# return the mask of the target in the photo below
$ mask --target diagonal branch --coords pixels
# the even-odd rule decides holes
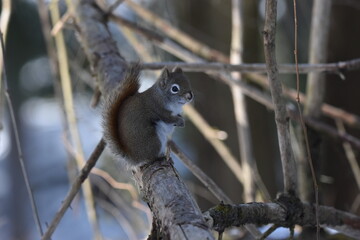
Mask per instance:
[[[60,208],[53,219],[48,228],[44,234],[41,239],[44,240],[50,239],[52,234],[56,229],[66,211],[69,207],[72,201],[80,189],[82,184],[87,178],[91,170],[95,165],[97,161],[104,149],[106,145],[106,143],[101,139],[95,148],[88,160],[84,166],[81,170],[79,174],[74,181],[63,202]]]

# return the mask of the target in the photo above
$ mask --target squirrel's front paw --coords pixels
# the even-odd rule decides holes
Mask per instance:
[[[179,127],[184,127],[185,126],[185,122],[182,116],[180,115],[178,115],[177,118],[177,120],[175,124],[173,125]]]

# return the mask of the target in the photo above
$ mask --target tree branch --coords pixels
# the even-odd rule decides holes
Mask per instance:
[[[142,69],[146,69],[157,70],[166,67],[172,68],[177,66],[182,68],[185,71],[197,72],[212,71],[218,71],[233,72],[235,71],[243,73],[267,73],[266,64],[260,63],[253,63],[231,64],[221,63],[217,62],[195,63],[173,62],[160,62],[156,63],[142,63]],[[299,64],[299,73],[305,74],[310,73],[315,73],[324,72],[337,74],[360,69],[360,58],[350,60],[346,61],[342,61],[331,63],[317,63],[319,64],[311,63],[313,64],[307,63]],[[279,64],[278,69],[279,73],[288,74],[296,74],[295,64]]]
[[[291,202],[284,202],[280,203],[277,202],[273,203],[251,203],[235,205],[221,204],[208,210],[205,214],[212,224],[214,229],[218,231],[233,226],[238,226],[251,223],[261,225],[270,223],[285,227],[289,227],[289,218],[294,223],[303,226],[316,226],[315,207],[313,204],[301,203],[295,206],[291,205]],[[360,238],[360,217],[355,215],[326,206],[319,206],[319,222],[322,227],[328,227],[336,230],[348,236],[358,239]]]
[[[146,165],[134,174],[135,179],[142,193],[144,199],[149,205],[152,210],[155,219],[160,220],[160,229],[162,229],[165,239],[214,239],[197,204],[191,195],[184,183],[180,178],[172,163],[166,160],[162,160]]]
[[[263,32],[264,38],[264,44],[265,58],[267,66],[268,79],[270,84],[270,90],[274,106],[275,118],[277,129],[281,159],[282,163],[284,178],[284,191],[291,194],[295,194],[297,186],[296,185],[296,171],[295,162],[291,146],[289,124],[285,103],[283,97],[281,83],[278,78],[278,72],[275,51],[276,22],[277,8],[277,0],[266,0],[265,23]]]
[[[251,170],[256,171],[259,176],[255,158],[253,154],[253,150],[251,132],[249,122],[245,96],[238,85],[233,85],[231,88],[232,97],[237,130],[238,143],[239,145],[241,160],[243,180],[243,198],[245,202],[251,202],[255,200],[256,190],[254,175]],[[232,33],[230,57],[230,62],[234,64],[238,64],[243,62],[244,40],[244,20],[246,19],[244,15],[244,7],[245,5],[244,1],[238,0],[232,0]],[[242,81],[242,74],[238,72],[233,72],[231,75],[236,82]]]
[[[93,151],[88,160],[84,166],[81,170],[79,174],[74,181],[63,202],[60,208],[51,222],[41,239],[44,240],[50,239],[53,233],[56,229],[59,223],[64,215],[66,211],[69,207],[72,201],[80,189],[81,188],[81,184],[86,180],[91,170],[95,165],[97,161],[104,149],[106,145],[106,143],[101,139]]]

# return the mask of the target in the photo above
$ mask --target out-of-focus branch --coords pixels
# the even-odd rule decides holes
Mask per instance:
[[[41,239],[44,240],[50,239],[52,234],[56,229],[59,223],[66,211],[69,207],[72,201],[80,189],[81,188],[81,184],[86,180],[91,170],[95,165],[97,161],[104,149],[106,145],[106,143],[101,139],[90,156],[88,160],[73,183],[67,195],[62,203],[61,207],[57,212],[54,218],[49,225],[48,228],[44,234]]]
[[[256,191],[255,181],[251,169],[257,170],[256,163],[253,153],[251,133],[248,118],[245,96],[238,85],[233,85],[231,88],[237,131],[242,167],[243,171],[242,171],[244,191],[243,195],[245,203],[255,201]],[[231,42],[230,63],[235,64],[241,64],[243,61],[244,39],[244,14],[243,10],[244,6],[244,1],[240,0],[232,0],[232,37]],[[242,81],[242,75],[238,72],[233,72],[231,75],[235,82]]]
[[[335,119],[338,119],[342,121],[348,125],[359,129],[360,127],[360,117],[356,115],[334,106],[324,103],[322,106],[322,111],[325,116]],[[269,84],[266,78],[261,75],[255,74],[251,74],[252,78],[253,81],[265,88],[269,88]],[[293,100],[296,100],[297,96],[297,91],[283,86],[284,94],[287,98],[289,98]],[[304,94],[300,93],[299,94],[300,99],[301,103],[306,101],[306,97]]]
[[[327,58],[327,46],[330,21],[330,17],[332,2],[331,0],[315,0],[313,6],[312,18],[311,27],[310,37],[309,56],[309,64],[317,64],[325,62]],[[307,80],[307,85],[306,92],[307,98],[304,110],[305,114],[311,117],[319,117],[321,114],[321,107],[323,103],[324,99],[325,91],[325,83],[324,74],[318,73],[309,73]]]
[[[327,58],[327,47],[330,24],[332,1],[330,0],[314,0],[313,6],[310,37],[309,56],[309,62],[312,64],[316,64],[325,62]],[[302,195],[304,201],[310,202],[314,202],[314,199],[318,204],[318,189],[317,180],[319,177],[320,156],[320,145],[322,137],[311,129],[306,129],[304,133],[306,147],[308,154],[308,163],[306,164],[301,161],[299,170],[301,197]],[[304,107],[304,113],[307,118],[320,119],[322,112],[321,110],[324,102],[326,85],[325,84],[325,77],[323,73],[309,73],[307,79],[306,94],[307,98]],[[312,189],[310,181],[312,179],[314,186]],[[315,166],[319,170],[315,173]]]
[[[301,125],[306,152],[306,159],[300,159],[299,170],[298,172],[300,181],[299,186],[300,193],[304,201],[309,202],[315,202],[316,233],[316,238],[319,239],[320,234],[319,215],[318,211],[319,207],[319,190],[318,186],[319,171],[318,167],[316,172],[314,166],[320,166],[320,148],[321,136],[312,130],[307,128],[302,118],[302,110],[300,104],[300,99],[299,95],[300,91],[300,85],[299,74],[297,70],[296,78],[297,88],[297,95],[296,99],[299,113],[301,118]],[[330,17],[331,1],[314,0],[311,29],[309,55],[310,53],[310,63],[315,63],[324,62],[326,58],[327,42],[329,27]],[[321,109],[325,94],[324,75],[319,73],[311,73],[308,75],[307,88],[307,101],[305,105],[305,115],[314,118],[319,118],[321,114]],[[293,0],[294,8],[295,48],[294,53],[296,66],[298,66],[298,39],[297,35],[298,29],[296,0]],[[309,229],[309,231],[302,231],[305,233],[313,235],[313,229]],[[310,187],[312,182],[313,187]]]
[[[61,86],[63,95],[66,118],[68,124],[72,142],[76,151],[75,158],[77,167],[79,172],[85,164],[85,159],[80,136],[77,124],[77,119],[74,106],[70,74],[69,70],[67,52],[65,42],[62,31],[59,31],[55,37],[55,43],[56,47],[59,66],[59,71],[61,82]],[[82,187],[85,203],[87,215],[88,217],[94,233],[95,239],[102,239],[101,232],[99,226],[97,217],[92,189],[89,181],[85,181]],[[52,0],[50,7],[51,19],[53,24],[57,23],[60,18],[60,12],[58,6],[58,1]]]
[[[290,222],[296,224],[303,226],[316,226],[315,209],[314,205],[303,203],[297,204],[295,209],[291,202],[273,203],[253,203],[234,205],[221,204],[208,210],[205,215],[213,224],[213,228],[216,230],[223,230],[228,227],[233,226],[237,226],[250,223],[263,224],[268,224],[270,223],[285,227],[289,227]],[[352,214],[335,209],[331,207],[323,206],[319,206],[319,219],[321,227],[328,227],[356,239],[360,239],[360,217]]]
[[[251,63],[229,64],[217,62],[196,63],[174,62],[154,62],[150,63],[143,63],[142,66],[143,69],[150,69],[154,70],[161,69],[164,67],[173,67],[177,66],[181,68],[186,71],[196,72],[213,71],[220,71],[231,72],[235,71],[243,73],[266,73],[266,64],[260,63]],[[336,74],[343,73],[360,69],[360,58],[350,60],[331,63],[303,63],[298,65],[299,69],[299,73],[305,74],[314,73],[318,73],[323,72]],[[279,64],[278,69],[279,73],[288,74],[292,74],[296,73],[295,64]]]
[[[192,122],[215,149],[222,158],[224,162],[228,165],[229,169],[233,172],[237,179],[241,182],[243,181],[242,177],[242,169],[236,158],[232,154],[225,144],[215,135],[217,135],[215,131],[205,120],[192,106],[187,105],[185,108],[185,112],[188,117]]]
[[[264,38],[264,44],[265,58],[267,65],[268,79],[270,84],[270,88],[272,99],[274,105],[275,119],[277,129],[281,159],[282,163],[284,179],[284,191],[290,194],[296,194],[297,185],[295,161],[291,146],[288,116],[282,92],[282,85],[278,78],[277,61],[276,63],[275,48],[276,25],[277,5],[277,0],[266,0],[266,10],[264,30],[263,32]]]
[[[204,44],[198,41],[189,35],[173,26],[166,21],[150,11],[144,8],[140,5],[131,0],[125,0],[126,4],[135,12],[139,15],[147,22],[152,24],[158,29],[162,31],[170,38],[178,42],[188,49],[192,52],[211,61],[227,62],[229,61],[228,57],[223,54],[219,51],[210,48]]]
[[[215,182],[210,178],[199,168],[189,159],[186,156],[173,141],[170,141],[169,144],[171,148],[175,155],[177,155],[187,168],[191,171],[216,198],[220,201],[226,203],[232,203],[231,199],[217,186]]]
[[[4,46],[6,46],[6,44],[8,29],[9,24],[12,10],[12,7],[11,0],[3,0],[2,3],[1,9],[0,24],[0,31],[3,36],[2,37],[4,42]],[[3,74],[3,63],[4,57],[2,54],[2,50],[0,53],[0,80],[2,79]],[[0,81],[0,88],[1,90],[2,85],[2,81]]]
[[[0,67],[3,71],[4,79],[1,79],[1,82],[4,82],[4,94],[9,111],[10,119],[13,129],[15,141],[16,150],[18,154],[18,158],[25,185],[28,195],[30,202],[33,217],[40,236],[44,235],[43,234],[42,226],[41,224],[37,206],[34,195],[31,188],[30,182],[24,160],[22,148],[20,140],[20,137],[16,121],[14,109],[12,100],[8,86],[7,73],[7,69],[5,59],[6,55],[5,44],[3,36],[0,30],[0,39],[2,64]],[[4,107],[6,106],[1,106]]]
[[[344,142],[342,145],[346,156],[350,165],[359,190],[360,190],[360,168],[358,162],[357,162],[355,153],[352,147],[349,143]],[[339,120],[336,121],[336,125],[337,127],[339,132],[343,134],[346,133],[346,130],[343,123]]]

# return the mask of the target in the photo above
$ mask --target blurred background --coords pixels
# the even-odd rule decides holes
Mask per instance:
[[[69,189],[69,183],[77,173],[62,104],[54,89],[58,80],[54,79],[38,12],[38,0],[12,0],[10,21],[6,38],[6,65],[9,92],[12,98],[26,167],[34,196],[38,207],[40,220],[43,228],[50,222]],[[151,224],[151,214],[136,192],[136,185],[132,188],[126,185],[127,190],[115,190],[101,169],[106,171],[120,183],[133,184],[131,177],[119,164],[115,163],[110,153],[106,151],[97,164],[98,171],[90,176],[101,233],[105,239],[143,239],[147,237]],[[2,96],[0,143],[0,239],[40,239],[35,225],[19,162],[7,104]],[[226,55],[230,54],[231,30],[231,0],[159,0],[155,1],[135,1],[191,36]],[[320,177],[319,186],[322,204],[359,214],[359,189],[341,143],[326,135],[319,133],[318,154],[319,163],[316,170]],[[64,33],[71,74],[75,109],[85,160],[101,138],[101,105],[93,109],[90,105],[94,90],[87,84],[93,78],[85,55],[70,24],[65,24]],[[202,73],[187,73],[194,89],[195,97],[193,105],[213,128],[223,131],[224,142],[240,162],[240,151],[231,92],[228,86]],[[246,98],[254,156],[261,176],[272,198],[284,188],[273,112],[252,99]],[[244,203],[242,186],[215,150],[192,123],[188,120],[184,129],[177,129],[173,138],[190,159],[215,181],[235,203]],[[326,62],[351,60],[360,56],[360,0],[333,0],[332,4]],[[264,63],[262,31],[264,22],[264,0],[243,0],[245,19],[243,61],[247,63]],[[359,86],[360,70],[345,73],[345,81],[335,74],[325,74],[326,84],[325,102],[360,116]],[[93,239],[94,235],[87,216],[82,194],[73,202],[51,239]],[[278,0],[277,47],[277,63],[294,63],[293,1]],[[298,55],[300,64],[308,62],[309,38],[313,0],[303,0],[297,2],[298,18]],[[178,159],[174,158],[176,167],[190,188],[203,211],[219,203],[184,166]],[[118,44],[121,53],[127,61],[147,61],[135,51],[124,35],[124,29],[113,23],[109,23],[109,27]],[[145,39],[138,37],[156,61],[181,61]],[[115,13],[148,28],[153,29],[124,3],[115,9]],[[281,74],[280,78],[285,86],[295,88],[295,74]],[[150,86],[155,79],[155,71],[143,71],[144,85]],[[359,129],[348,127],[347,131],[356,137],[360,137]],[[301,91],[305,91],[306,75],[301,75]],[[59,0],[59,7],[62,14],[66,13],[66,4]],[[334,120],[323,117],[322,121],[335,126]],[[287,237],[272,235],[273,240]],[[232,239],[241,239],[236,231]],[[354,149],[356,158],[360,150]]]

